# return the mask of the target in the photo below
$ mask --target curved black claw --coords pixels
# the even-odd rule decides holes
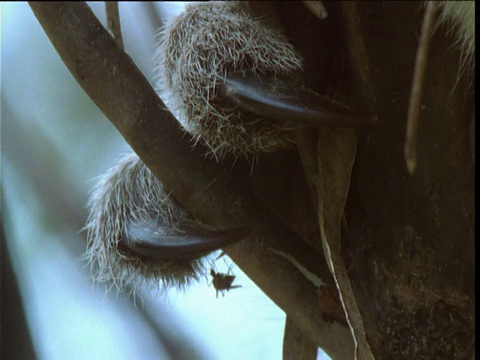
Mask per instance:
[[[373,124],[377,119],[376,115],[362,113],[330,99],[304,87],[295,86],[277,78],[261,79],[253,73],[229,73],[219,86],[220,95],[226,100],[235,104],[242,110],[251,112],[270,119],[282,121],[290,128],[310,126],[361,127]]]
[[[127,233],[123,234],[122,245],[134,253],[141,256],[156,259],[195,259],[244,239],[248,236],[249,232],[248,228],[242,227],[214,230],[209,230],[194,224],[182,225],[178,227],[154,226],[150,224],[138,224],[131,222],[127,229]]]

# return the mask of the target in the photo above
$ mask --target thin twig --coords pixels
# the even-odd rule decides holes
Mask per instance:
[[[122,39],[121,26],[119,12],[118,1],[106,1],[105,3],[107,19],[107,24],[108,28],[122,50],[124,49],[123,38]]]
[[[416,144],[419,119],[425,74],[426,66],[428,58],[428,53],[433,25],[438,8],[434,1],[427,1],[419,45],[417,51],[414,74],[408,111],[406,134],[406,138],[404,148],[404,152],[407,168],[410,174],[414,174],[417,164],[417,159]]]

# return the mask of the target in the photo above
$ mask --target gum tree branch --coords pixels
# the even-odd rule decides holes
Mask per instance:
[[[130,57],[121,50],[115,41],[102,26],[85,3],[52,3],[30,2],[31,8],[68,69],[94,102],[120,132],[135,151],[179,202],[195,217],[214,226],[223,227],[246,225],[252,230],[252,237],[228,249],[227,253],[258,286],[278,305],[284,310],[292,321],[333,358],[348,358],[353,352],[353,343],[348,329],[336,322],[330,323],[323,320],[313,285],[306,279],[286,260],[268,249],[279,249],[301,260],[307,267],[324,276],[328,276],[328,270],[319,267],[318,257],[305,248],[300,239],[267,210],[249,191],[247,176],[204,157],[201,149],[192,150],[191,142],[181,131],[173,116],[169,113],[142,73],[137,68]]]

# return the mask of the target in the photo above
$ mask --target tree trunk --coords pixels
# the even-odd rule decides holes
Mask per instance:
[[[403,152],[408,105],[418,42],[424,11],[424,2],[358,2],[356,12],[360,33],[363,38],[370,67],[372,89],[376,99],[377,125],[358,132],[357,153],[346,210],[342,247],[342,255],[350,270],[349,275],[373,353],[378,358],[414,359],[425,358],[474,358],[474,163],[470,147],[474,101],[472,86],[473,77],[467,69],[461,73],[460,52],[453,44],[457,41],[444,25],[438,28],[432,37],[423,97],[417,143],[418,167],[414,176],[408,173]],[[317,23],[298,20],[309,18],[304,10],[287,3],[280,12],[291,33],[307,54],[307,69],[311,74],[308,78],[328,91],[328,83],[331,79],[323,64],[333,56],[311,46],[326,36],[338,39],[338,35],[324,35],[330,30]],[[326,4],[330,17],[341,17],[342,2]],[[332,20],[328,26],[338,32],[346,31]],[[349,49],[339,50],[348,53]]]
[[[358,7],[372,68],[372,80],[377,96],[378,126],[360,135],[356,162],[347,210],[348,229],[346,233],[343,253],[352,265],[351,278],[357,300],[362,311],[372,346],[377,354],[384,354],[396,358],[474,358],[474,166],[469,148],[469,124],[474,106],[473,94],[468,89],[470,79],[466,76],[458,77],[460,67],[458,51],[453,50],[454,38],[441,29],[432,38],[418,138],[418,169],[412,177],[408,174],[403,153],[405,127],[409,95],[422,14],[422,5],[415,3],[369,3]]]

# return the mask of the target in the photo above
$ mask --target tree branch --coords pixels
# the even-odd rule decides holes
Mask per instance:
[[[317,354],[318,348],[289,318],[288,315],[285,322],[282,360],[311,360],[317,358]]]
[[[322,272],[316,259],[297,237],[266,209],[248,190],[247,174],[242,174],[235,170],[228,170],[220,164],[205,159],[199,147],[194,152],[188,138],[181,131],[176,121],[163,104],[148,82],[129,57],[120,48],[84,3],[54,3],[30,2],[31,8],[67,67],[89,96],[121,133],[135,151],[166,187],[171,190],[176,200],[188,209],[195,218],[215,226],[224,227],[247,225],[252,231],[252,237],[226,251],[251,279],[287,313],[294,322],[333,358],[346,358],[353,353],[353,345],[348,328],[335,322],[329,323],[325,322],[318,307],[314,287],[287,261],[267,248],[279,249],[307,262],[306,266],[318,273]]]

